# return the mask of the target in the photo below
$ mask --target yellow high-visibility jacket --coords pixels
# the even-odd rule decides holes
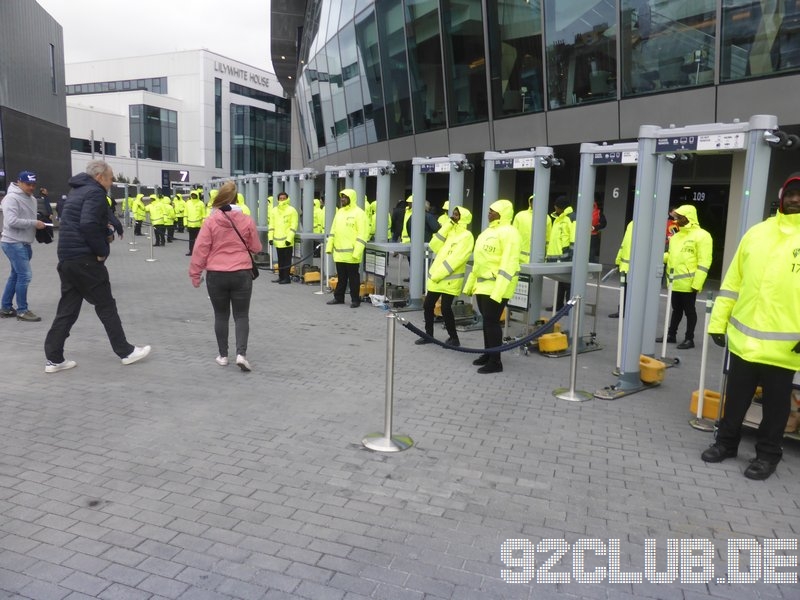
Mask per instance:
[[[568,206],[563,211],[560,215],[552,214],[552,224],[546,251],[546,260],[550,262],[565,261],[570,261],[572,258],[572,253],[575,237],[575,220],[573,208]]]
[[[361,262],[367,241],[368,226],[365,211],[356,205],[356,192],[352,189],[343,189],[339,194],[346,194],[350,200],[350,204],[339,208],[336,212],[332,222],[326,246],[326,253],[331,254],[335,262],[356,264]]]
[[[150,223],[153,225],[164,225],[164,205],[157,197],[151,196],[151,202],[146,206],[146,210],[150,217]]]
[[[732,352],[746,361],[776,366],[796,371],[800,370],[800,354],[791,351],[800,340],[800,214],[785,215],[780,213],[750,228],[742,238],[722,283],[719,294],[714,303],[708,333],[727,333],[729,347]]]
[[[146,208],[143,199],[144,195],[140,193],[132,200],[131,207],[133,212],[133,216],[134,220],[139,221],[143,221],[146,216]]]
[[[624,233],[621,244],[616,257],[615,263],[618,267],[620,273],[628,273],[630,266],[630,261],[632,241],[633,221],[628,223],[628,224]]]
[[[498,303],[512,296],[516,287],[519,272],[520,242],[519,232],[510,224],[513,216],[513,204],[508,200],[499,200],[489,205],[491,209],[500,214],[500,218],[490,222],[488,226],[478,237],[475,243],[473,258],[473,268],[465,284],[464,293],[468,295],[477,294],[489,295],[492,300]]]
[[[668,251],[664,255],[668,275],[672,280],[672,290],[680,292],[701,291],[712,262],[713,241],[710,234],[701,228],[698,221],[696,208],[691,205],[684,205],[677,208],[674,212],[687,218],[689,222],[670,238]]]
[[[278,200],[277,205],[271,210],[268,226],[268,240],[272,242],[276,248],[293,247],[295,235],[299,224],[299,216],[297,211],[290,203],[289,196],[284,200]]]
[[[206,207],[195,191],[191,191],[189,199],[186,203],[186,210],[185,223],[188,228],[196,229],[201,227],[204,221],[206,214]]]
[[[434,235],[429,243],[430,249],[436,253],[428,272],[427,287],[428,291],[443,293],[455,296],[459,295],[464,285],[465,278],[466,264],[474,249],[474,237],[469,228],[472,218],[470,211],[463,207],[459,207],[460,219],[455,225],[449,218]]]
[[[520,234],[521,242],[521,250],[520,259],[521,263],[530,263],[531,259],[530,252],[532,232],[533,216],[533,210],[530,206],[528,209],[518,212],[514,218],[513,224]],[[546,217],[546,226],[545,239],[541,247],[547,248],[547,242],[550,238],[552,227],[551,219]],[[533,195],[529,199],[529,203],[532,203]]]
[[[325,213],[324,209],[321,205],[320,200],[315,198],[313,201],[313,233],[324,233],[325,227]]]

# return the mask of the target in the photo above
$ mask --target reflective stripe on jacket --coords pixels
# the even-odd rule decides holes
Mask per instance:
[[[548,240],[545,260],[552,262],[561,261],[570,261],[572,258],[572,249],[575,238],[575,231],[574,212],[572,207],[566,207],[560,215],[554,215],[552,225],[551,232]]]
[[[630,261],[632,241],[633,221],[628,223],[622,241],[616,257],[615,263],[618,267],[620,273],[628,273],[630,266]]]
[[[800,214],[786,215],[779,213],[748,230],[742,238],[722,283],[719,295],[714,301],[708,333],[727,333],[729,348],[733,353],[747,361],[780,367],[796,371],[800,370],[800,354],[791,351],[800,340]]]
[[[520,259],[521,263],[530,263],[531,259],[530,253],[532,232],[533,215],[533,211],[531,208],[518,212],[514,219],[513,224],[520,235],[521,250]],[[546,221],[546,226],[545,239],[540,247],[546,249],[547,242],[550,238],[552,227],[551,219],[547,216]]]

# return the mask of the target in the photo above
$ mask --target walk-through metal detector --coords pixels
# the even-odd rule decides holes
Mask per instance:
[[[746,122],[721,123],[664,128],[646,124],[640,127],[638,144],[639,162],[636,180],[633,235],[622,345],[621,371],[618,382],[594,393],[597,398],[612,400],[659,384],[643,384],[640,378],[640,354],[655,354],[655,341],[663,267],[663,246],[652,242],[664,237],[664,216],[668,212],[673,163],[684,155],[746,152],[739,203],[739,239],[752,226],[763,220],[771,147],[769,141],[778,127],[777,117],[769,115],[754,115]]]
[[[638,143],[605,144],[582,143],[580,149],[580,168],[576,214],[576,230],[571,275],[571,294],[587,298],[585,292],[589,272],[600,273],[602,269],[602,264],[589,262],[589,254],[591,242],[592,217],[596,180],[597,168],[612,165],[636,166],[638,162]],[[585,316],[582,311],[577,315],[579,351],[597,350],[601,349],[594,337],[594,331],[587,342],[581,334]],[[600,282],[598,277],[598,294]],[[596,317],[597,306],[594,307]]]
[[[405,251],[410,251],[410,298],[406,310],[418,310],[422,308],[422,298],[426,274],[424,269],[425,259],[425,245],[424,236],[427,178],[429,174],[447,174],[449,178],[449,205],[451,210],[463,204],[464,186],[464,172],[473,168],[464,154],[452,154],[442,157],[416,157],[412,159],[412,187],[413,205],[411,217],[410,244],[391,244],[404,247]]]

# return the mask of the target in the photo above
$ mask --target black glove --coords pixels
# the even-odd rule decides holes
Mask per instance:
[[[724,348],[726,345],[726,338],[725,334],[717,333],[711,333],[709,334],[716,345]]]
[[[795,353],[796,353],[800,354],[800,342],[799,342],[793,347],[792,351]]]
[[[287,241],[285,243],[285,247],[291,247],[291,243]]]

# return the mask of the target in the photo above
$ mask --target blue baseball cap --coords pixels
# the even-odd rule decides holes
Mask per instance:
[[[37,177],[35,173],[30,171],[23,171],[19,173],[17,180],[18,182],[27,183],[36,183]]]

